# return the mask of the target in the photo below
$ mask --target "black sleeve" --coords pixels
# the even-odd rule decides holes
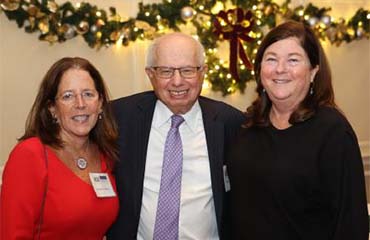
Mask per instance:
[[[361,155],[356,136],[350,126],[344,127],[341,123],[340,126],[333,127],[327,136],[327,140],[320,153],[320,178],[322,185],[322,190],[325,199],[331,212],[333,221],[331,224],[332,228],[331,237],[332,240],[369,240],[369,225],[366,196],[365,181]]]

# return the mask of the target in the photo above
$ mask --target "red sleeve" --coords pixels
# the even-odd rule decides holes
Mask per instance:
[[[17,145],[10,155],[4,169],[2,184],[0,206],[0,227],[1,239],[7,240],[18,239],[33,239],[33,234],[38,223],[41,207],[42,198],[45,190],[46,178],[47,173],[45,164],[43,148],[39,141],[33,141],[29,139]]]

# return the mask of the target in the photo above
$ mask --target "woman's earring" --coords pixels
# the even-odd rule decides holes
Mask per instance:
[[[312,95],[314,94],[313,84],[313,80],[311,83],[310,81],[310,87],[309,94]]]
[[[102,112],[98,114],[98,118],[100,121],[103,117],[103,113]]]
[[[58,119],[55,114],[52,114],[52,117],[53,123],[58,124],[59,123]]]

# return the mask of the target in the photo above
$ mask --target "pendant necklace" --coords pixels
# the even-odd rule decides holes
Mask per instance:
[[[84,157],[80,156],[76,158],[75,159],[74,154],[66,149],[68,153],[69,152],[71,154],[74,159],[75,163],[78,168],[78,169],[83,170],[85,170],[87,168],[88,164],[88,162]],[[89,148],[89,139],[84,152],[86,153],[88,148]]]
[[[87,160],[82,157],[79,157],[75,160],[76,162],[77,167],[81,170],[83,170],[87,168]]]

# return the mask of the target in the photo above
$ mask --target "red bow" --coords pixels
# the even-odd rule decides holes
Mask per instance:
[[[241,40],[249,42],[253,41],[254,39],[247,35],[251,31],[254,24],[253,16],[251,11],[247,11],[245,15],[241,8],[237,8],[226,11],[220,11],[214,21],[215,30],[214,33],[224,39],[230,40],[230,62],[229,66],[230,72],[233,77],[236,81],[240,80],[238,73],[237,66],[238,54],[242,61],[248,69],[252,70],[253,66],[249,60],[243,48]]]

